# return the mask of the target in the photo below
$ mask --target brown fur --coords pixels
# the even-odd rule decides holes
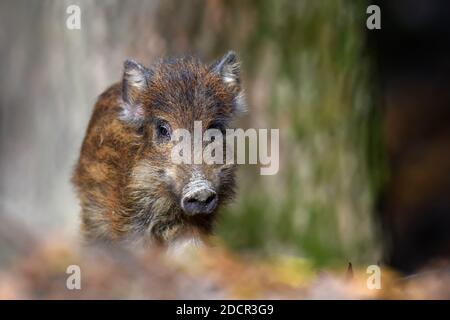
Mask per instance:
[[[236,112],[236,99],[241,90],[239,79],[231,85],[225,82],[221,74],[191,58],[160,61],[147,70],[148,81],[143,89],[130,86],[125,75],[123,83],[114,84],[100,96],[94,108],[82,146],[80,156],[72,178],[82,207],[82,229],[87,239],[109,241],[156,241],[164,244],[184,235],[210,234],[217,211],[207,215],[186,215],[180,207],[181,188],[189,181],[194,165],[174,165],[170,158],[171,142],[161,143],[156,139],[155,122],[162,119],[169,123],[172,129],[185,128],[192,132],[194,120],[203,121],[203,131],[210,124],[218,124],[228,128]],[[220,204],[233,197],[235,167],[203,164],[198,169],[208,179],[217,191]]]

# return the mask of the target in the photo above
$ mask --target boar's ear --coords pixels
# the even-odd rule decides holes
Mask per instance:
[[[246,111],[245,96],[240,83],[240,63],[236,54],[232,51],[230,51],[220,59],[213,63],[210,67],[210,71],[215,73],[219,75],[224,83],[231,88],[235,96],[234,99],[234,110],[235,114],[243,113]]]
[[[239,87],[240,81],[240,64],[235,53],[232,51],[230,51],[220,59],[215,62],[210,66],[210,70],[215,73],[218,74],[227,85]]]
[[[140,93],[146,88],[147,88],[151,77],[151,71],[143,66],[143,65],[131,59],[127,59],[124,63],[124,70],[122,82],[122,96],[124,103],[122,115],[122,119],[133,122],[138,122],[142,116],[142,106],[138,105],[136,100]]]
[[[123,96],[123,100],[126,102],[131,104],[139,93],[148,86],[150,75],[150,70],[146,68],[141,64],[131,59],[127,59],[124,63],[123,84],[122,82]]]

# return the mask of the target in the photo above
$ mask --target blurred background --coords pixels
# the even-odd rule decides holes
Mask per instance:
[[[237,200],[223,210],[217,232],[218,242],[233,253],[264,257],[283,255],[300,257],[316,268],[337,268],[352,263],[362,265],[385,263],[401,271],[411,272],[437,259],[450,256],[450,97],[448,88],[450,61],[450,4],[441,0],[351,1],[262,0],[258,1],[174,1],[110,0],[106,1],[2,0],[0,4],[0,175],[0,269],[35,242],[57,233],[68,239],[77,239],[79,224],[79,207],[69,180],[96,97],[107,87],[121,78],[123,61],[130,56],[147,65],[161,56],[194,55],[209,63],[231,49],[240,55],[249,112],[238,124],[243,128],[280,128],[280,171],[275,176],[260,176],[257,166],[240,166]],[[81,30],[66,29],[67,8],[72,3],[81,8]],[[381,9],[381,30],[367,30],[368,4],[378,4]]]

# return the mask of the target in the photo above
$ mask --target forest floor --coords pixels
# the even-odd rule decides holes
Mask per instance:
[[[408,277],[401,276],[383,267],[379,289],[369,289],[367,283],[371,275],[367,273],[367,267],[354,266],[347,269],[330,271],[316,270],[307,260],[296,257],[283,256],[266,259],[244,256],[232,253],[219,246],[195,249],[188,249],[177,255],[168,255],[157,248],[138,253],[108,248],[83,248],[77,245],[71,246],[60,239],[54,239],[45,243],[37,244],[31,252],[16,257],[0,270],[0,299],[199,299],[446,299],[450,298],[450,273],[448,269],[429,269]],[[71,265],[79,266],[80,274],[80,289],[68,289],[73,281],[73,269],[67,268]]]

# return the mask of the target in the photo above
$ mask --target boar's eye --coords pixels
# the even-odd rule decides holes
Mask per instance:
[[[166,121],[162,120],[158,120],[156,123],[156,134],[158,139],[163,141],[167,141],[171,139],[171,130],[170,126]]]

